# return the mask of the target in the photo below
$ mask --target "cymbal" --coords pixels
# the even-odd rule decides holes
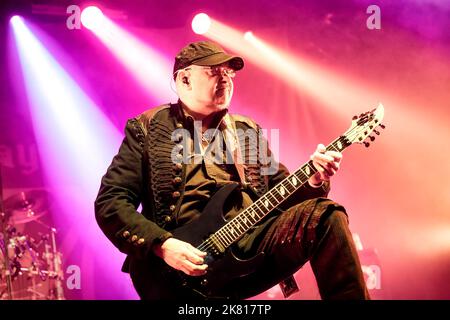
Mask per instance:
[[[4,207],[10,223],[15,224],[20,224],[29,222],[34,220],[46,214],[48,209],[50,205],[50,196],[48,192],[44,190],[33,190],[29,191],[21,192],[8,198],[4,202]]]

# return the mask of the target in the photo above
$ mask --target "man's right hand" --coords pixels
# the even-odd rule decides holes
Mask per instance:
[[[206,274],[208,265],[204,264],[204,257],[206,256],[206,252],[202,252],[188,243],[174,238],[169,238],[159,245],[155,246],[153,250],[156,255],[161,258],[170,266],[191,276],[200,276]]]

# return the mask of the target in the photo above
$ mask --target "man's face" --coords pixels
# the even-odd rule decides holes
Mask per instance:
[[[191,74],[190,79],[193,97],[197,102],[212,110],[210,111],[220,110],[229,106],[233,93],[233,83],[232,79],[236,72],[225,63],[220,65],[210,67],[208,66],[202,66],[192,65],[188,68]]]

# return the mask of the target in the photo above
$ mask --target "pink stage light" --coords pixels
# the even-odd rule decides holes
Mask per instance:
[[[103,13],[98,7],[94,6],[89,6],[84,9],[83,10],[81,14],[81,22],[83,26],[90,30],[94,28],[101,28],[104,21],[104,17]]]
[[[261,39],[251,31],[243,32],[222,23],[214,18],[210,18],[211,22],[211,26],[205,36],[242,55],[245,59],[271,74],[286,82],[292,87],[300,92],[305,93],[317,100],[327,107],[338,116],[344,116],[350,111],[356,112],[360,110],[360,106],[366,104],[368,100],[373,106],[380,102],[379,97],[372,94],[367,90],[360,90],[359,94],[346,95],[344,90],[339,90],[339,86],[343,83],[347,82],[342,75],[333,74],[319,65],[305,58],[285,52],[269,44]],[[347,107],[345,110],[341,108],[344,100]],[[326,90],[327,94],[323,94]]]
[[[203,13],[198,13],[200,14],[196,14],[192,21],[192,28],[195,33],[200,35],[206,33],[209,29],[211,25],[211,20],[207,14]]]

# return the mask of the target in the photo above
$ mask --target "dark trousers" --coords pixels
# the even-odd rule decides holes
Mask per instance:
[[[268,221],[262,226],[257,235],[243,240],[251,244],[244,247],[247,254],[256,248],[256,252],[265,252],[265,262],[261,268],[254,273],[239,279],[230,284],[226,291],[229,295],[239,298],[247,298],[260,293],[272,287],[297,271],[309,260],[315,276],[322,299],[370,299],[365,283],[359,259],[348,224],[348,218],[343,207],[328,199],[320,198],[306,201],[294,206]]]

